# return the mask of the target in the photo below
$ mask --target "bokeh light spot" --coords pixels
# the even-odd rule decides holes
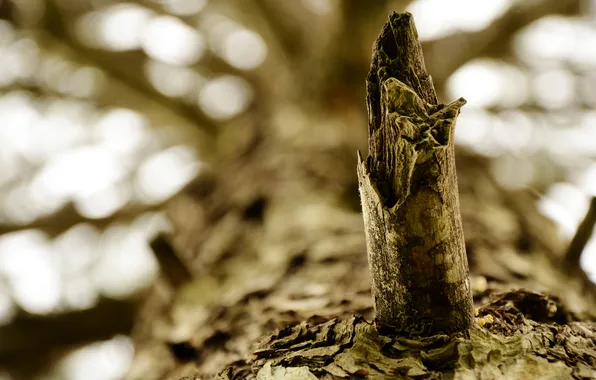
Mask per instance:
[[[495,19],[504,13],[511,6],[512,0],[495,0],[488,2],[482,2],[474,0],[454,0],[450,1],[436,0],[416,0],[409,5],[407,9],[415,17],[418,33],[421,40],[425,40],[436,39],[457,31],[477,31],[485,28]]]
[[[455,141],[456,143],[471,147],[480,147],[484,144],[484,140],[487,135],[490,122],[489,115],[484,111],[480,109],[471,107],[465,107],[462,111],[457,120],[457,123],[455,129]]]
[[[148,287],[154,280],[158,272],[158,264],[152,252],[147,243],[148,237],[144,231],[135,230],[131,227],[113,226],[104,231],[102,242],[103,251],[93,268],[92,275],[95,286],[105,296],[116,299],[125,299]],[[125,256],[121,252],[126,252]]]
[[[0,47],[8,46],[10,44],[15,40],[16,36],[16,32],[12,24],[6,20],[4,20],[0,19]]]
[[[163,5],[166,10],[171,13],[178,16],[190,16],[194,15],[198,13],[204,8],[207,3],[207,0],[164,0]]]
[[[138,149],[142,148],[143,143],[148,137],[150,132],[148,119],[138,112],[129,109],[117,108],[105,112],[95,125],[93,131],[93,135],[96,142],[113,153],[126,155],[136,151]]]
[[[100,236],[98,229],[89,223],[80,223],[70,228],[56,237],[53,241],[53,247],[59,258],[61,271],[65,275],[76,275],[85,273],[100,253],[97,246]]]
[[[108,380],[121,379],[126,373],[132,361],[134,354],[134,347],[131,339],[125,336],[119,335],[109,340],[93,343],[81,348],[75,350],[64,357],[57,365],[57,373],[56,378],[61,378],[67,380],[77,380],[81,379],[92,380]]]
[[[116,51],[122,51],[133,50],[139,48],[141,43],[141,38],[143,30],[153,14],[151,11],[139,5],[127,3],[113,5],[102,11],[99,16],[99,32],[105,48]]]
[[[196,91],[201,84],[206,80],[193,70],[187,67],[172,65],[162,62],[150,59],[144,64],[145,72],[149,80],[156,90],[169,97],[183,97]]]
[[[90,219],[98,219],[108,217],[122,208],[131,199],[132,193],[130,186],[122,184],[116,184],[107,187],[94,193],[81,196],[75,195],[74,200],[75,209],[83,216]]]
[[[302,5],[309,10],[314,13],[320,15],[325,15],[330,13],[334,10],[334,6],[338,3],[331,0],[301,0]]]
[[[254,69],[261,65],[267,55],[267,47],[264,41],[260,35],[250,30],[238,28],[234,30],[224,39],[222,52],[224,59],[232,65],[240,69],[247,70]]]
[[[496,119],[492,129],[492,135],[501,146],[513,153],[519,153],[522,151],[526,150],[525,153],[528,153],[526,149],[531,147],[530,141],[533,136],[534,126],[532,119],[526,114],[520,111],[514,110],[507,110],[500,113]]]
[[[0,272],[7,276],[15,301],[26,311],[35,314],[46,314],[55,311],[59,305],[61,296],[61,281],[58,264],[53,253],[49,240],[45,234],[36,230],[25,230],[18,232],[0,236]]]
[[[42,181],[37,189],[61,196],[83,196],[90,195],[122,180],[126,173],[126,169],[112,152],[104,147],[89,145],[70,150],[58,155],[47,162],[38,174],[36,181]]]
[[[532,94],[538,104],[543,107],[549,109],[565,107],[573,102],[575,97],[575,79],[572,73],[567,70],[557,69],[540,72],[534,79],[532,85]]]
[[[77,276],[69,276],[64,279],[63,297],[62,301],[68,309],[75,310],[80,310],[89,309],[95,306],[99,300],[99,294],[92,280],[87,275],[81,275]]]
[[[587,194],[573,184],[560,182],[551,185],[545,194],[538,203],[538,210],[544,215],[550,218],[558,224],[560,232],[569,240],[573,236],[580,222],[583,218],[588,208],[588,199]]]
[[[184,146],[176,146],[158,153],[153,156],[148,158],[140,167],[137,174],[136,181],[137,187],[142,201],[149,204],[160,203],[172,196],[180,190],[195,177],[198,172],[200,165],[193,150]]]
[[[252,92],[249,86],[243,79],[233,76],[221,76],[208,82],[201,90],[199,94],[199,104],[205,113],[212,118],[223,120],[231,118],[241,113],[247,109],[252,99]]]
[[[526,187],[532,182],[535,173],[533,165],[527,158],[507,154],[491,160],[491,171],[496,180],[504,187],[510,189],[518,189]]]
[[[471,62],[461,67],[448,79],[447,88],[450,97],[455,97],[455,93],[459,96],[464,96],[470,105],[483,107],[496,104],[501,88],[501,79],[498,73],[496,66],[493,62],[484,60]]]
[[[517,56],[527,64],[539,67],[551,67],[556,66],[564,59],[570,55],[574,47],[570,41],[574,40],[574,33],[572,24],[567,18],[560,16],[547,16],[536,21],[527,26],[519,32],[514,39],[514,48]]]
[[[170,64],[187,65],[195,63],[202,55],[206,47],[204,39],[196,30],[185,24],[177,18],[172,16],[159,16],[152,19],[145,29],[142,39],[142,45],[144,50],[150,57]]]
[[[446,85],[449,97],[454,98],[464,96],[468,102],[470,106],[486,107],[491,106],[515,107],[521,105],[527,100],[528,94],[528,87],[526,75],[521,72],[518,68],[488,59],[477,59],[467,63],[454,72],[448,80]]]

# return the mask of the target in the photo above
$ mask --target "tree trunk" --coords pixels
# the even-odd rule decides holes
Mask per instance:
[[[453,142],[455,120],[466,100],[460,99],[446,106],[437,104],[434,89],[425,68],[421,49],[411,15],[407,14],[393,14],[375,44],[371,69],[368,76],[369,154],[364,162],[359,154],[358,173],[375,309],[375,320],[378,325],[409,336],[462,332],[469,328],[473,319],[473,306],[458,195]],[[433,102],[428,104],[421,96]]]

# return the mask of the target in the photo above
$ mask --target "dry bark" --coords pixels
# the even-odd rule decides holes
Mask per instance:
[[[341,321],[334,319],[312,326],[305,323],[283,329],[263,341],[255,353],[255,360],[241,370],[229,368],[218,375],[217,379],[228,380],[241,378],[262,380],[269,379],[401,379],[405,378],[426,379],[440,379],[444,377],[459,379],[512,379],[545,378],[554,379],[589,378],[595,375],[596,349],[594,339],[596,324],[574,322],[569,312],[555,299],[531,292],[519,291],[498,294],[480,310],[479,323],[470,327],[468,339],[458,336],[437,335],[429,338],[414,340],[401,337],[380,335],[375,328],[360,316]]]
[[[453,143],[455,120],[465,102],[463,97],[446,106],[437,103],[432,81],[426,71],[420,45],[411,15],[394,13],[386,24],[375,44],[371,69],[367,80],[369,121],[369,153],[365,163],[359,155],[358,171],[369,262],[371,270],[376,323],[406,335],[429,335],[467,331],[473,318],[472,298],[458,196]]]
[[[337,160],[339,152],[320,154],[301,160],[303,150],[284,145],[275,148],[260,141],[250,153],[244,151],[214,172],[212,179],[200,178],[169,206],[175,226],[172,242],[177,255],[193,275],[193,280],[182,287],[173,300],[160,280],[138,318],[134,337],[137,344],[137,356],[127,379],[176,379],[193,374],[196,378],[210,379],[218,373],[236,379],[249,379],[262,369],[251,361],[259,341],[279,330],[306,322],[312,327],[336,318],[339,322],[350,319],[354,313],[371,320],[373,310],[361,214],[326,194],[342,195],[330,184],[311,175],[323,166],[337,164],[336,178],[353,176],[353,166]],[[555,226],[537,212],[530,192],[511,193],[499,187],[490,177],[486,160],[459,150],[457,157],[462,211],[475,303],[479,309],[478,322],[487,315],[483,307],[497,294],[522,287],[553,295],[558,311],[569,311],[571,323],[556,317],[539,329],[551,332],[552,350],[565,351],[578,342],[573,336],[559,335],[559,331],[589,325],[573,321],[593,320],[596,308],[593,286],[577,276],[569,277],[560,269],[560,259],[565,248],[557,238]],[[474,354],[477,362],[489,364],[487,355]],[[295,365],[282,363],[271,370],[284,373],[283,365],[294,369]],[[501,313],[503,322],[521,320],[514,316]],[[581,353],[565,362],[571,369]],[[302,173],[312,173],[306,178],[291,180]],[[493,324],[502,326],[500,317],[493,316]],[[260,209],[254,206],[260,198],[266,200]],[[583,371],[591,370],[588,357]],[[305,370],[287,369],[287,373]],[[510,327],[514,335],[521,332]],[[517,338],[529,344],[520,334]],[[516,361],[507,355],[509,363]]]

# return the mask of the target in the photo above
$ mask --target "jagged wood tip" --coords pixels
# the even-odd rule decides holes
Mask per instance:
[[[369,153],[364,161],[359,153],[358,173],[376,317],[380,325],[407,335],[427,335],[462,332],[468,329],[473,319],[472,301],[459,205],[455,168],[453,138],[455,121],[465,101],[462,97],[448,105],[438,104],[432,81],[425,68],[423,56],[412,15],[393,13],[383,28],[374,45],[371,67],[367,80],[367,103],[369,118]]]

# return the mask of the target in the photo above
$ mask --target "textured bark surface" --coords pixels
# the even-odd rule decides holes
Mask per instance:
[[[435,334],[461,332],[468,329],[473,318],[472,298],[460,211],[453,143],[455,120],[466,100],[461,98],[448,105],[437,104],[432,83],[425,69],[420,45],[411,15],[393,13],[375,44],[371,69],[368,77],[369,153],[365,161],[359,156],[358,173],[375,309],[375,320],[383,327],[391,328],[405,335],[426,336]]]
[[[193,275],[193,279],[174,292],[161,280],[139,314],[134,336],[139,343],[134,364],[127,378],[133,380],[196,378],[211,379],[217,374],[235,379],[252,379],[267,362],[263,356],[253,365],[254,352],[267,348],[268,336],[304,323],[314,326],[336,318],[339,323],[357,314],[370,321],[374,317],[361,213],[339,201],[341,192],[334,192],[337,198],[328,197],[329,183],[311,177],[299,183],[291,180],[297,173],[316,172],[325,163],[336,168],[337,179],[355,177],[346,151],[346,160],[335,161],[341,152],[328,153],[297,160],[303,151],[286,145],[275,150],[261,141],[250,154],[239,152],[245,159],[234,158],[209,178],[201,177],[169,206],[175,224],[174,236],[170,241],[178,255]],[[559,313],[567,310],[573,317],[568,325],[589,328],[590,322],[572,322],[594,320],[596,305],[593,288],[585,278],[569,276],[561,270],[560,260],[566,248],[557,237],[555,226],[536,211],[532,193],[524,191],[513,193],[503,189],[490,178],[486,160],[460,150],[457,154],[462,212],[475,304],[479,309],[478,321],[493,332],[497,341],[522,334],[514,321],[523,321],[518,314],[500,311],[487,323],[488,308],[494,295],[521,287],[553,295]],[[594,334],[587,342],[558,332],[570,327],[556,316],[542,327],[550,352],[565,352],[576,345],[590,352],[588,342],[596,343]],[[278,361],[270,367],[273,374],[305,372],[304,365]],[[474,354],[475,361],[468,362],[467,368],[488,365],[494,370],[501,370],[486,354],[490,349]],[[585,366],[584,370],[596,371],[596,362],[580,353],[564,362],[571,368],[578,362]],[[503,299],[503,308],[519,305],[522,311],[545,310],[540,302],[520,303]],[[292,350],[279,346],[280,352],[271,354],[270,359],[292,354]],[[259,213],[254,202],[266,198],[266,204]],[[513,357],[507,356],[505,365],[518,365]],[[247,182],[247,186],[239,187],[247,178],[260,179]],[[273,160],[283,152],[284,161]],[[366,374],[346,378],[367,378]],[[236,176],[223,175],[232,171]]]
[[[286,379],[440,379],[444,378],[465,379],[570,379],[593,378],[596,374],[596,323],[576,323],[573,316],[554,298],[527,291],[496,293],[479,311],[477,321],[468,332],[469,337],[440,335],[415,340],[397,336],[381,336],[373,325],[358,316],[341,321],[333,319],[312,326],[306,321],[295,326],[282,329],[264,340],[256,350],[253,361],[221,372],[216,378],[221,380],[246,379]]]

